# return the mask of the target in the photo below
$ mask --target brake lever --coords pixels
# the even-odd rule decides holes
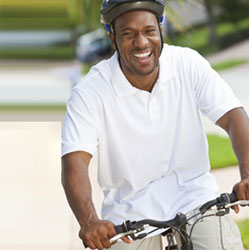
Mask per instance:
[[[232,203],[227,203],[223,205],[221,203],[220,206],[217,206],[218,211],[216,212],[216,216],[224,216],[225,214],[229,214],[230,210],[228,209],[236,205],[249,205],[249,201],[243,200],[239,200],[241,201],[237,201]]]
[[[144,225],[136,229],[130,230],[126,232],[121,233],[117,235],[116,235],[110,239],[111,244],[124,236],[129,236],[134,240],[140,239],[140,235],[136,236],[135,235],[135,234],[144,230],[150,226],[147,224],[145,225]]]
[[[124,236],[126,236],[136,233],[136,230],[130,230],[130,231],[118,234],[119,235],[116,235],[110,239],[110,242],[111,244]]]
[[[236,205],[249,205],[249,201],[245,200],[239,200],[241,201],[237,201],[233,203],[226,204],[225,207],[225,208],[229,208]]]

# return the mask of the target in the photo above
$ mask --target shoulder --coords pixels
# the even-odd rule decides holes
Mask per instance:
[[[113,55],[110,59],[104,60],[100,62],[91,68],[89,72],[81,78],[79,82],[74,87],[73,91],[77,92],[80,94],[93,95],[104,95],[106,92],[111,90],[112,70],[112,65],[114,64]]]
[[[186,72],[191,72],[210,71],[211,67],[208,61],[201,55],[195,50],[192,49],[187,47],[183,47],[170,45],[165,44],[162,52],[162,56],[164,60],[169,62],[168,64],[172,65],[173,70],[177,73]]]
[[[202,57],[198,52],[192,49],[187,47],[183,47],[172,45],[164,44],[164,47],[162,53],[162,57],[169,59],[185,62],[185,60],[189,61],[191,60],[195,60]]]
[[[81,105],[84,103],[90,105],[99,109],[99,108],[103,106],[103,103],[110,102],[108,101],[113,100],[115,95],[112,83],[112,71],[113,65],[115,62],[113,55],[110,59],[104,60],[92,67],[88,73],[80,79],[80,81],[76,84],[72,90],[71,99],[70,97],[69,103],[77,103],[77,105]]]

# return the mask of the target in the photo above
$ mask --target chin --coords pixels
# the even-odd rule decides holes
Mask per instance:
[[[134,72],[138,75],[145,76],[150,75],[158,68],[158,64],[149,69],[145,69],[141,70],[143,69],[138,69],[134,68]]]

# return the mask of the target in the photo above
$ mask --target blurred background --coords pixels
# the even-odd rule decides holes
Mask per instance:
[[[101,0],[0,0],[0,133],[1,165],[0,249],[17,250],[59,249],[72,250],[84,249],[78,238],[78,226],[66,201],[60,182],[60,131],[66,108],[66,104],[73,86],[88,72],[91,66],[108,57],[113,53],[110,43],[100,21]],[[163,33],[165,42],[175,45],[189,47],[199,51],[221,75],[237,95],[248,113],[249,105],[249,0],[167,0]],[[207,133],[210,150],[210,159],[214,174],[222,185],[220,190],[229,191],[239,178],[236,159],[233,154],[230,142],[225,133],[205,118],[203,118],[204,127]],[[97,156],[94,156],[90,170],[92,183],[94,187],[93,198],[99,212],[100,211],[102,195],[96,182]],[[235,218],[241,226],[246,249],[248,249],[248,211],[246,208],[242,216]]]

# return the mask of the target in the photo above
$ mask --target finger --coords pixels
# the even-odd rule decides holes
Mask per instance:
[[[244,181],[242,181],[238,183],[234,186],[234,191],[236,192],[237,200],[247,200],[249,197],[248,193],[249,189],[248,187],[248,183]]]
[[[246,200],[249,200],[249,190],[246,190]]]
[[[122,241],[128,244],[130,244],[132,242],[128,237],[124,236],[120,239],[122,239]]]
[[[109,223],[106,224],[106,227],[108,231],[108,237],[111,238],[115,236],[117,234],[115,229],[114,224],[109,222]]]
[[[91,249],[96,249],[96,248],[95,244],[91,241],[89,241],[85,243],[83,241],[85,248],[89,248],[88,247]]]
[[[235,212],[236,214],[239,213],[239,206],[237,205],[233,206],[232,208]]]
[[[109,224],[107,225],[108,233],[108,239],[110,244],[113,245],[117,243],[117,241],[113,241],[111,244],[110,239],[116,235],[117,235],[116,231],[115,230],[114,224]]]
[[[111,243],[109,238],[107,237],[103,237],[105,238],[101,238],[103,239],[101,240],[104,247],[108,249],[109,248],[111,247]]]
[[[117,243],[117,239],[116,241],[114,241],[110,244],[113,245]]]
[[[102,250],[104,247],[100,239],[98,238],[96,238],[92,240],[95,246],[94,250],[95,249],[97,248],[98,250]]]

